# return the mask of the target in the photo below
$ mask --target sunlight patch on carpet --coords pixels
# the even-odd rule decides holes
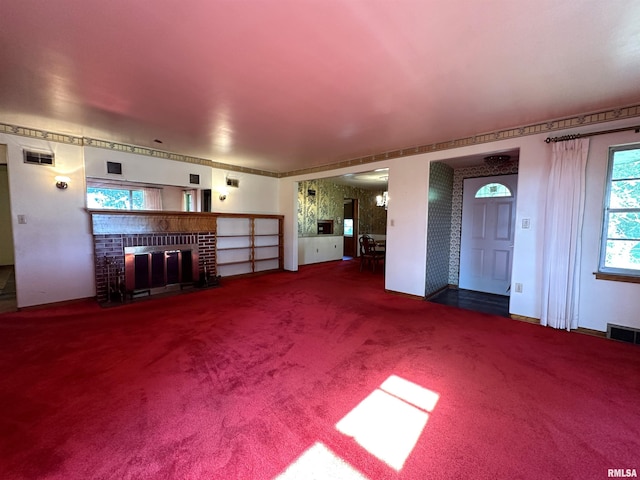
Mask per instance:
[[[284,472],[273,480],[297,480],[301,479],[310,480],[324,480],[329,479],[352,480],[367,480],[369,479],[344,460],[337,455],[326,446],[320,442],[316,442],[294,461]]]
[[[336,430],[354,439],[359,445],[397,471],[401,470],[420,437],[427,423],[429,416],[439,399],[439,395],[414,383],[396,376],[392,375],[336,424]]]

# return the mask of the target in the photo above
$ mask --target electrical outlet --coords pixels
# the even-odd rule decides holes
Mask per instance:
[[[18,222],[18,224],[26,224],[27,222],[26,215],[23,215],[21,214],[17,216]]]
[[[522,221],[522,229],[529,229],[530,227],[530,219],[528,218],[523,218]]]
[[[523,289],[523,287],[522,283],[515,283],[515,292],[518,293],[522,293]]]

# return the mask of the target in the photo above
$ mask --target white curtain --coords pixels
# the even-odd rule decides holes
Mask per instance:
[[[161,190],[157,188],[143,188],[144,196],[144,205],[146,210],[162,210],[162,199]]]
[[[589,139],[576,139],[567,141],[554,143],[553,147],[546,200],[543,265],[543,290],[541,324],[555,328],[570,330],[578,327],[579,287],[581,240],[585,193],[585,175],[589,144]]]

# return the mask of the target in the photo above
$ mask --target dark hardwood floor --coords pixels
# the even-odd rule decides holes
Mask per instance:
[[[485,293],[475,291],[449,288],[428,299],[428,301],[474,311],[493,314],[503,316],[509,318],[509,296],[505,296]]]

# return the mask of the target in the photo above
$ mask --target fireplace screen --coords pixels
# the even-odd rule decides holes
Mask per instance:
[[[198,280],[198,245],[181,245],[179,246],[145,247],[125,247],[125,283],[127,292],[132,293],[143,291],[151,292],[156,289],[164,290],[172,286],[181,286],[187,284],[192,284]]]

